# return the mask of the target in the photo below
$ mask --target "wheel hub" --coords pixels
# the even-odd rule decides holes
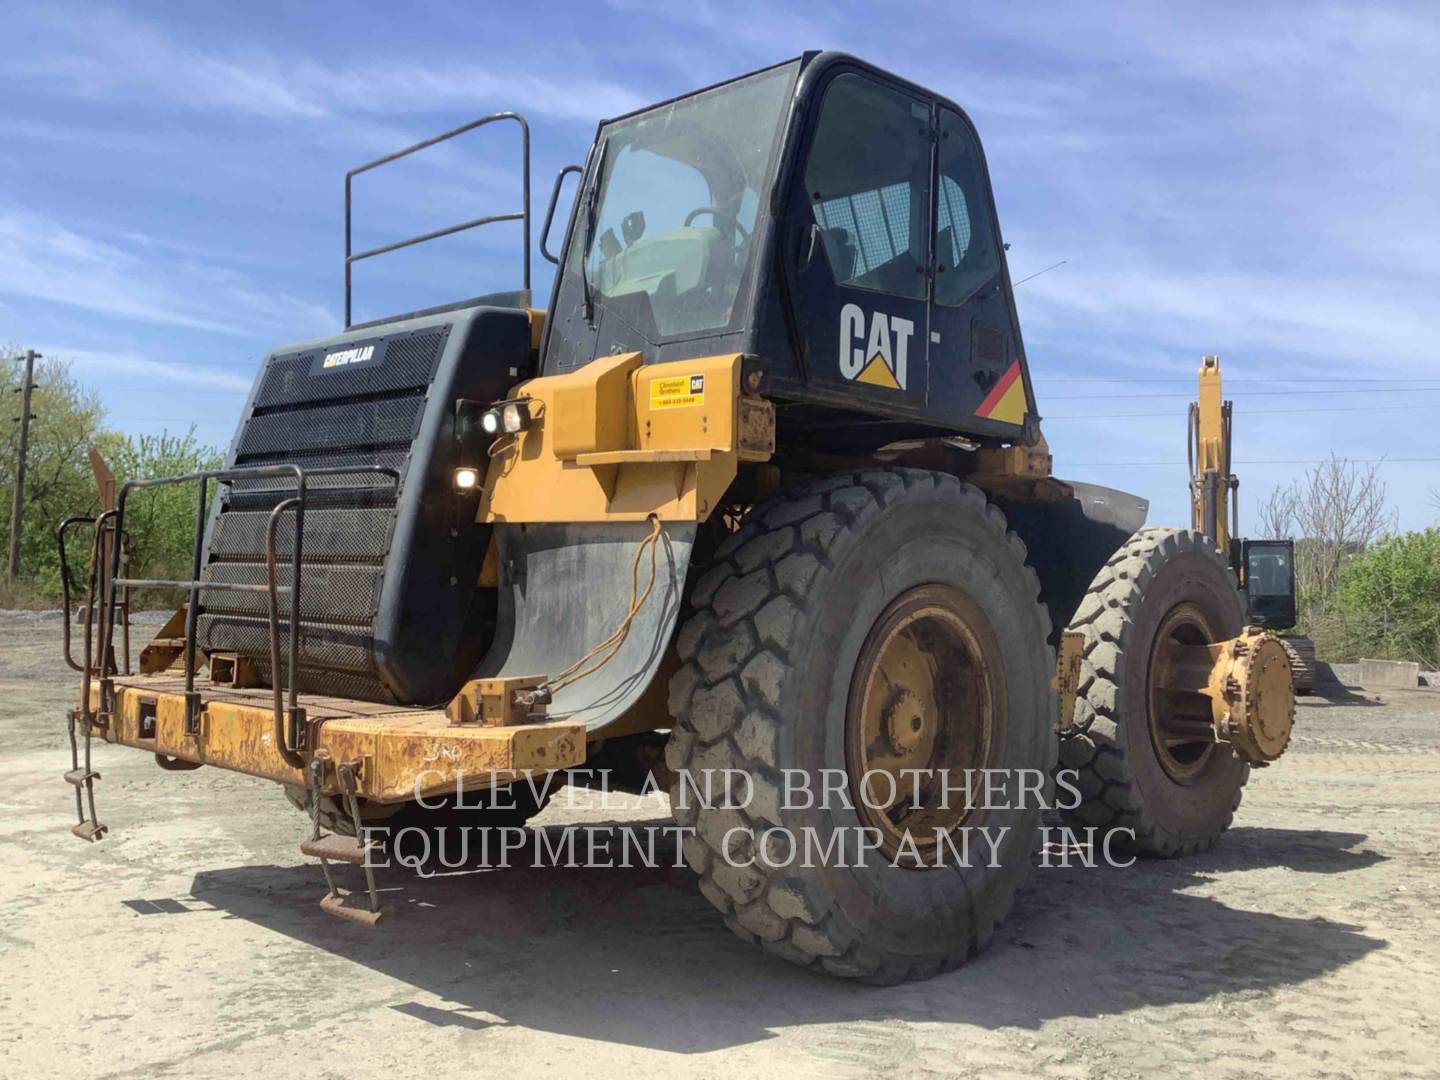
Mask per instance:
[[[894,860],[903,846],[922,854],[938,845],[938,835],[957,828],[968,813],[962,790],[965,770],[983,768],[990,750],[993,700],[991,675],[974,621],[980,617],[963,593],[940,586],[922,586],[898,597],[875,623],[862,648],[853,674],[846,721],[847,761],[853,800],[864,823],[881,831],[881,849]]]
[[[1209,694],[1217,739],[1230,745],[1236,755],[1253,765],[1263,766],[1280,757],[1287,748],[1293,725],[1295,704],[1291,664],[1284,646],[1257,627],[1246,627],[1242,635],[1224,644],[1212,673]]]
[[[927,738],[933,738],[937,719],[933,709],[922,705],[914,691],[903,685],[897,687],[882,715],[883,730],[892,747],[902,755],[911,755],[924,744]]]
[[[1227,745],[1236,756],[1252,765],[1263,766],[1278,758],[1288,745],[1294,714],[1294,694],[1289,661],[1281,644],[1257,627],[1247,627],[1238,637],[1216,641],[1203,611],[1191,604],[1180,604],[1168,614],[1157,633],[1150,664],[1150,730],[1161,766],[1179,784],[1196,783],[1220,744]]]

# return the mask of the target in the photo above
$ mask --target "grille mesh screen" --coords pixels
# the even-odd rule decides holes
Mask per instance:
[[[376,699],[388,698],[375,664],[374,622],[394,525],[396,495],[403,488],[409,449],[420,427],[428,390],[450,332],[448,325],[389,338],[345,344],[347,350],[373,345],[369,359],[324,369],[325,350],[315,349],[270,358],[235,450],[235,466],[293,462],[307,469],[342,466],[384,466],[400,473],[400,488],[380,475],[348,475],[307,478],[300,627],[300,689]],[[265,535],[271,508],[295,491],[292,480],[242,480],[228,489],[211,533],[209,556],[202,577],[207,581],[265,584]],[[266,594],[202,590],[198,627],[200,648],[253,657],[265,678],[269,673],[268,602]],[[287,511],[277,531],[280,585],[289,584],[294,519]],[[286,647],[288,596],[281,594],[282,658]]]

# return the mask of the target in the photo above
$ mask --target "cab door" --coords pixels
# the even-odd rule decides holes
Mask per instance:
[[[858,71],[841,71],[826,83],[790,195],[787,279],[809,386],[835,390],[864,400],[857,407],[876,412],[917,413],[925,407],[928,386],[929,278],[934,140],[931,104]]]
[[[1244,540],[1242,547],[1243,585],[1247,600],[1249,621],[1267,629],[1283,630],[1294,626],[1297,619],[1293,540]]]
[[[1003,255],[978,138],[968,122],[952,109],[938,108],[937,171],[935,189],[934,290],[930,319],[930,409],[969,429],[1002,435],[1019,434],[1032,403],[1020,339],[1003,270]]]

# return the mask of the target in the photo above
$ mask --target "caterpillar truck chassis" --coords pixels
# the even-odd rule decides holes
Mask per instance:
[[[781,958],[831,974],[887,983],[948,970],[987,944],[1029,871],[1046,805],[1156,856],[1205,848],[1227,827],[1250,769],[1283,752],[1294,707],[1282,649],[1245,624],[1245,604],[1225,555],[1201,530],[1145,528],[1143,499],[1054,477],[1026,357],[984,156],[974,127],[955,103],[846,54],[814,53],[600,124],[586,162],[557,175],[538,248],[557,268],[548,309],[530,306],[529,130],[516,113],[487,117],[347,175],[346,331],[274,350],[262,363],[223,468],[193,476],[127,480],[92,525],[79,702],[70,717],[79,834],[96,839],[92,740],[140,749],[167,769],[222,767],[277,781],[312,820],[302,851],[322,862],[328,911],[373,925],[383,913],[367,857],[371,825],[425,819],[416,797],[481,823],[533,815],[541,797],[463,808],[455,796],[603,762],[619,775],[663,777],[698,886],[735,933]],[[349,243],[349,190],[363,172],[474,128],[504,122],[522,129],[523,208],[359,253]],[[522,223],[523,290],[351,326],[351,268],[389,250],[499,220]],[[122,560],[127,514],[159,484],[196,490],[193,574],[169,582],[131,577]],[[132,665],[112,644],[127,589],[174,587],[186,601]],[[783,837],[810,837],[831,853],[853,834],[865,842],[838,859],[786,860]],[[564,242],[552,256],[547,237],[566,176],[579,177]],[[993,858],[954,858],[956,837],[987,829]],[[714,776],[744,778],[745,800],[705,799]],[[956,796],[978,775],[999,785],[1000,797]],[[344,863],[365,865],[364,888],[339,887]],[[797,775],[816,785],[807,800],[786,789]]]

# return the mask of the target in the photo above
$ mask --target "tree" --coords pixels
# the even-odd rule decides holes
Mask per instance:
[[[1341,580],[1346,561],[1393,528],[1396,518],[1387,507],[1387,487],[1374,463],[1365,468],[1333,455],[1287,487],[1277,487],[1259,510],[1260,523],[1267,535],[1296,538],[1297,591],[1303,607],[1323,611]]]
[[[1440,668],[1440,527],[1384,538],[1349,563],[1338,594],[1340,612],[1345,616],[1366,655],[1413,660],[1428,668]]]
[[[138,490],[127,499],[125,529],[133,545],[131,576],[188,581],[193,572],[193,554],[198,484],[185,484]],[[102,439],[100,448],[115,473],[117,486],[128,480],[181,475],[219,467],[222,458],[215,449],[197,442],[193,426],[183,435],[164,434],[133,437],[112,434]],[[155,598],[163,603],[179,602],[176,593]],[[213,482],[207,492],[207,507],[214,490]]]
[[[21,542],[22,588],[3,603],[57,601],[61,594],[55,529],[67,516],[96,514],[101,507],[86,452],[93,446],[109,461],[119,483],[134,478],[181,474],[219,466],[221,455],[213,448],[199,443],[193,433],[132,436],[105,430],[103,410],[96,395],[79,385],[65,363],[46,360],[37,365],[26,490],[26,505]],[[197,491],[188,485],[136,493],[127,506],[126,530],[135,546],[132,576],[189,578]],[[18,450],[18,424],[10,424],[7,452],[0,452],[0,535],[8,535]],[[7,351],[0,363],[0,395],[7,406],[19,396],[10,392],[23,380],[23,364]],[[89,532],[77,529],[71,554],[73,575],[80,579],[89,556]],[[168,604],[174,597],[154,598]]]
[[[1278,486],[1273,489],[1267,499],[1257,507],[1258,536],[1270,539],[1293,539],[1298,517],[1299,498],[1297,485],[1293,483],[1288,487]]]
[[[28,460],[25,514],[21,539],[21,565],[27,587],[50,597],[58,592],[58,559],[53,538],[56,526],[68,515],[93,513],[99,504],[85,451],[100,438],[103,412],[96,396],[76,383],[65,364],[47,360],[37,364]],[[8,535],[18,455],[18,425],[10,420],[13,410],[2,415],[8,424],[6,453],[0,454],[0,535]],[[0,398],[8,409],[20,397],[10,391],[19,388],[24,376],[23,362],[10,354],[0,364]]]

